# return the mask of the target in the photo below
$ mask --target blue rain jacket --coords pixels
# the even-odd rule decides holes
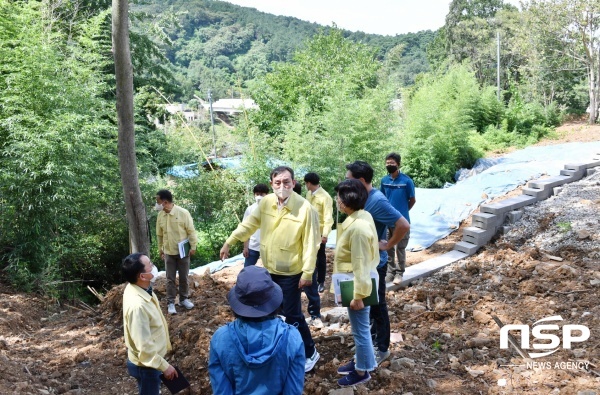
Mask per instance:
[[[220,395],[238,394],[271,395],[279,394],[286,395],[301,395],[303,391],[305,357],[303,341],[297,329],[278,318],[274,318],[259,322],[251,322],[238,318],[233,322],[219,328],[213,336],[210,343],[209,372],[213,393]]]

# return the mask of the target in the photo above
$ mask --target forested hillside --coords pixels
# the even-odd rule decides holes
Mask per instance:
[[[182,90],[176,99],[186,102],[196,95],[205,99],[209,88],[213,93],[213,98],[238,97],[254,82],[265,76],[272,68],[272,62],[286,62],[291,60],[295,51],[303,47],[307,39],[322,31],[329,31],[331,28],[289,17],[267,14],[252,8],[242,7],[221,1],[207,0],[153,0],[143,5],[135,6],[133,10],[152,15],[158,19],[168,39],[164,49],[167,57],[175,67],[177,81]],[[343,31],[343,36],[354,42],[360,42],[377,49],[376,57],[382,61],[393,48],[402,59],[397,78],[405,84],[412,84],[416,75],[430,70],[425,50],[434,37],[434,32],[429,31],[393,36],[384,36],[359,32]]]

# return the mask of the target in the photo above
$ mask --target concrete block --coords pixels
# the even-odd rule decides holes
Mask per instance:
[[[530,181],[528,184],[528,187],[541,189],[544,188],[552,188],[571,182],[570,176],[566,176],[558,175],[560,176],[555,176],[547,178]]]
[[[564,169],[569,170],[581,171],[585,171],[588,167],[586,163],[569,163],[564,166]]]
[[[498,226],[504,222],[504,215],[498,215],[486,213],[480,212],[482,213],[476,213],[472,215],[472,226],[474,226],[483,229],[491,229],[495,230],[497,226]]]
[[[480,246],[479,246],[475,244],[463,241],[462,241],[455,244],[454,249],[464,253],[468,255],[472,255],[476,253]]]
[[[586,168],[588,169],[600,166],[600,157],[598,157],[593,159],[588,162],[585,163]]]
[[[508,225],[503,225],[505,226],[500,226],[498,229],[498,233],[503,235],[507,233],[511,230],[512,226]]]
[[[513,224],[520,220],[521,219],[523,215],[523,211],[521,210],[514,210],[510,212],[507,215],[508,222],[511,224]]]
[[[476,227],[468,227],[463,230],[463,236],[462,241],[468,242],[480,246],[482,246],[488,243],[495,234],[497,229],[483,229]]]
[[[560,171],[560,175],[569,176],[571,179],[570,183],[571,182],[580,180],[583,176],[585,172],[585,170],[579,170],[565,169]]]
[[[591,168],[588,168],[586,172],[586,177],[588,177],[599,172],[600,172],[600,167],[595,167]]]
[[[510,211],[517,209],[536,203],[537,201],[536,197],[525,195],[520,195],[502,201],[497,203],[485,204],[480,206],[480,211],[486,213],[498,215],[504,215]]]
[[[552,188],[539,189],[535,188],[528,188],[526,187],[522,189],[522,193],[525,195],[536,197],[537,201],[544,200],[551,196],[552,194]]]
[[[427,277],[431,275],[435,272],[461,259],[468,257],[469,255],[457,250],[454,250],[417,264],[406,267],[406,270],[403,277],[403,281],[399,284],[394,284],[390,283],[386,288],[387,291],[397,290],[408,286],[412,282],[414,282],[421,278]]]
[[[557,187],[553,188],[553,192],[554,196],[555,196],[562,192],[563,188],[562,185],[561,187]]]

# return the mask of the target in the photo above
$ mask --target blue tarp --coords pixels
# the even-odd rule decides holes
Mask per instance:
[[[198,168],[198,163],[192,163],[184,165],[174,166],[165,172],[169,175],[180,178],[193,178],[199,175]],[[221,168],[228,169],[235,169],[241,167],[242,156],[236,156],[234,157],[222,158],[218,158],[211,160],[211,164],[213,164]],[[208,166],[208,161],[200,163],[202,167]]]
[[[491,166],[480,173],[472,175],[450,187],[442,189],[430,189],[416,188],[416,204],[410,212],[411,222],[411,233],[407,250],[417,251],[429,247],[436,241],[445,237],[458,228],[461,221],[466,219],[479,205],[513,190],[529,181],[544,175],[554,176],[559,174],[566,164],[591,161],[596,153],[600,152],[600,142],[590,142],[588,143],[571,143],[558,145],[531,147],[511,153],[499,158],[495,158]]]

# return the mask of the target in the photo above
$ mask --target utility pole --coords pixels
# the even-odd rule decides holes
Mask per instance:
[[[499,102],[501,100],[500,85],[500,33],[501,32],[497,31],[497,98]]]
[[[213,155],[215,159],[217,158],[216,143],[216,135],[215,131],[214,120],[212,102],[212,96],[210,88],[208,91],[209,108],[210,110],[210,116],[213,135]]]

